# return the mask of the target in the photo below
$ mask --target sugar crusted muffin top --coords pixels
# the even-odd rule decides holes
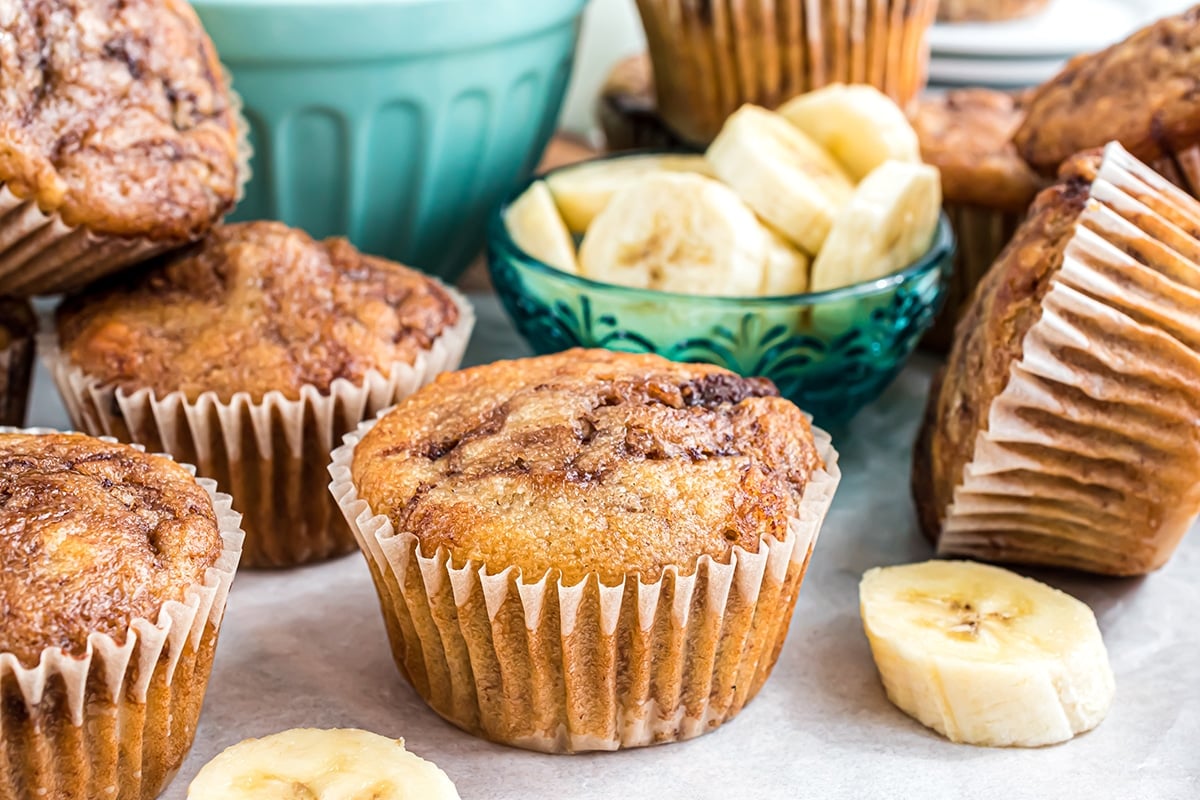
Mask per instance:
[[[726,562],[735,545],[756,553],[763,535],[785,541],[806,484],[822,465],[806,416],[764,379],[745,379],[715,366],[673,363],[657,357],[575,349],[551,356],[504,362],[443,375],[380,420],[355,449],[351,473],[358,493],[375,513],[388,515],[397,530],[416,534],[426,555],[446,547],[457,564],[472,559],[494,573],[515,565],[529,581],[556,570],[568,584],[595,573],[608,585],[632,575],[655,581],[670,564],[688,574],[702,555]]]
[[[387,374],[396,362],[410,363],[460,317],[459,309],[449,294],[434,281],[397,263],[361,254],[344,239],[316,242],[304,233],[278,223],[258,222],[218,227],[205,241],[154,263],[136,277],[124,275],[67,300],[57,315],[60,345],[71,362],[92,377],[132,392],[147,387],[160,396],[181,390],[192,400],[211,390],[223,401],[242,391],[257,401],[272,390],[296,400],[306,384],[326,393],[338,377],[359,384],[371,369]]]
[[[939,168],[942,177],[943,193],[948,201],[969,204],[1006,211],[1025,211],[1038,191],[1042,182],[1020,156],[1010,139],[1024,117],[1021,96],[987,89],[960,89],[922,99],[912,122],[920,140],[923,161]]]
[[[236,115],[214,47],[190,6],[181,0],[127,0],[117,3],[94,0],[26,0],[0,6],[0,85],[0,179],[18,198],[35,200],[43,211],[61,213],[68,225],[84,225],[97,233],[183,242],[202,234],[234,205],[239,185]]]
[[[1033,93],[1024,122],[1014,136],[1019,152],[1036,170],[1053,176],[1061,163],[1076,153],[1117,141],[1139,159],[1150,162],[1200,144],[1200,100],[1200,5],[1158,21],[1105,50],[1073,58],[1060,74]]]
[[[186,588],[201,582],[222,552],[222,542],[211,498],[184,468],[163,457],[144,454],[133,448],[76,434],[0,434],[0,609],[4,610],[0,633],[0,652],[14,653],[24,666],[35,667],[43,648],[60,647],[73,656],[84,655],[88,635],[98,631],[123,643],[130,622],[137,617],[156,621],[163,602],[183,599]]]

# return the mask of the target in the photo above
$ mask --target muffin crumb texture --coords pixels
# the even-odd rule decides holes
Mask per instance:
[[[155,263],[136,277],[125,276],[67,301],[59,312],[60,345],[72,364],[94,379],[133,392],[146,387],[161,397],[180,390],[192,401],[209,390],[227,403],[235,393],[246,392],[257,403],[269,392],[277,391],[294,401],[306,385],[327,393],[338,378],[360,384],[372,369],[387,375],[394,363],[412,363],[447,328],[459,321],[459,309],[449,294],[434,281],[399,264],[361,254],[345,239],[316,242],[304,233],[278,223],[256,222],[220,227],[202,243]]]
[[[122,644],[133,618],[156,620],[165,601],[182,600],[186,589],[204,580],[206,570],[216,564],[223,546],[211,498],[183,467],[161,456],[148,455],[126,445],[105,442],[77,434],[0,434],[0,606],[4,611],[4,623],[0,628],[0,652],[13,653],[25,667],[35,667],[44,648],[59,647],[76,658],[86,653],[87,637],[94,632],[109,635]]]
[[[516,566],[530,582],[556,569],[565,583],[574,583],[594,573],[609,585],[635,574],[653,582],[672,564],[688,575],[704,554],[725,563],[735,546],[757,553],[763,535],[784,541],[808,480],[821,463],[806,416],[764,379],[746,379],[714,366],[671,362],[655,357],[583,349],[540,358],[504,362],[444,375],[383,418],[356,447],[352,468],[354,484],[374,513],[388,515],[397,530],[414,533],[427,556],[444,547],[457,565],[471,560],[494,572]]]
[[[0,181],[19,198],[36,201],[43,212],[60,212],[67,225],[84,225],[96,233],[182,242],[197,237],[234,206],[239,182],[236,115],[215,50],[190,6],[180,0],[127,0],[117,3],[94,0],[29,0],[0,4],[0,83]]]

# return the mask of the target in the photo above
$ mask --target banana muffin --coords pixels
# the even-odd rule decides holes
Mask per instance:
[[[1040,194],[1010,246],[985,278],[966,312],[946,368],[934,383],[914,455],[913,486],[922,530],[936,542],[939,554],[1131,575],[1147,573],[1166,562],[1200,510],[1200,441],[1194,422],[1200,415],[1200,214],[1200,204],[1113,143],[1103,152],[1070,159],[1061,182]]]
[[[228,498],[199,483],[188,470],[165,457],[146,454],[132,447],[76,434],[0,431],[0,606],[4,616],[0,631],[0,726],[6,733],[0,740],[0,797],[109,797],[132,800],[155,797],[179,767],[192,743],[210,670],[225,598],[237,563],[240,534]]]
[[[191,7],[182,0],[128,0],[119,4],[97,0],[33,0],[12,4],[3,21],[5,57],[0,62],[5,91],[0,113],[0,292],[16,294],[63,292],[159,251],[198,239],[234,206],[245,174],[245,153],[239,113],[213,46]]]
[[[279,223],[259,222],[220,227],[204,241],[121,278],[67,299],[58,312],[58,351],[51,355],[55,376],[76,426],[161,450],[197,464],[199,471],[227,488],[246,517],[248,566],[286,566],[349,552],[355,545],[326,491],[328,454],[346,432],[417,388],[437,372],[458,366],[473,317],[463,301],[432,279],[399,264],[361,254],[345,240],[316,241]]]
[[[932,349],[947,351],[950,346],[959,310],[969,300],[976,285],[1011,238],[1043,183],[1020,156],[1010,139],[1023,118],[1023,96],[986,89],[961,89],[923,98],[912,121],[920,142],[922,161],[937,167],[941,174],[945,210],[955,230],[957,241],[956,261],[944,312],[924,341]]]
[[[1045,10],[1050,4],[1051,0],[940,0],[937,17],[939,22],[959,23],[964,22],[999,22],[1031,16]]]
[[[1200,5],[1185,12],[1157,21],[1104,51],[1075,57],[1060,74],[1034,92],[1028,104],[1025,121],[1017,131],[1014,140],[1022,156],[1039,172],[1052,177],[1061,163],[1076,153],[1117,141],[1140,160],[1150,162],[1164,160],[1169,166],[1164,171],[1177,171],[1193,195],[1200,190],[1200,157],[1197,153],[1200,134]]]
[[[672,363],[656,356],[577,350],[550,356],[503,362],[441,376],[335,453],[332,488],[371,562],[399,667],[436,712],[465,730],[497,741],[550,752],[611,749],[691,738],[734,716],[765,681],[778,655],[815,538],[837,482],[836,456],[826,437],[766,379],[746,379],[714,366]],[[451,631],[433,622],[457,607],[458,622]],[[691,643],[682,653],[670,643],[677,634]]]
[[[683,147],[683,143],[666,125],[659,114],[651,63],[648,54],[642,53],[619,61],[612,69],[601,91],[596,107],[596,116],[604,133],[606,150],[612,152],[640,149],[671,149]]]
[[[27,302],[11,298],[0,298],[0,425],[11,426],[23,424],[31,384],[36,326],[33,310]]]

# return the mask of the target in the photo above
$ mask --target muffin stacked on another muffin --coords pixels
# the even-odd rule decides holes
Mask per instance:
[[[58,311],[58,342],[47,347],[55,376],[76,427],[159,449],[198,465],[200,474],[216,479],[246,516],[248,566],[288,566],[353,551],[354,542],[326,492],[328,455],[341,436],[460,360],[474,319],[466,301],[431,279],[396,263],[363,255],[342,239],[318,242],[281,224],[261,222],[221,227],[200,244],[147,266],[143,271],[68,299]]]
[[[32,375],[36,322],[32,308],[27,302],[11,298],[0,298],[0,425],[19,426],[24,422]]]
[[[716,367],[606,351],[576,350],[533,359],[506,361],[442,376],[378,421],[365,426],[334,454],[332,489],[366,553],[380,596],[397,664],[421,696],[443,717],[467,731],[516,746],[555,752],[633,747],[694,737],[733,717],[764,683],[779,653],[807,563],[839,476],[830,440],[764,379],[745,379]]]
[[[244,127],[212,44],[190,6],[182,0],[128,0],[119,4],[97,0],[39,0],[12,4],[3,26],[8,44],[0,71],[5,90],[0,106],[0,293],[29,295],[65,291],[154,254],[198,239],[234,206],[248,172]]]
[[[937,542],[938,554],[1073,568],[1114,575],[1140,575],[1164,565],[1200,511],[1200,321],[1200,204],[1113,143],[1100,154],[1069,160],[1061,183],[1042,193],[1008,249],[985,278],[962,322],[947,368],[935,383],[914,455],[913,484],[923,530]]]
[[[1022,96],[985,89],[961,89],[923,99],[912,121],[920,142],[922,159],[940,170],[945,210],[954,228],[958,244],[955,266],[944,312],[924,342],[935,350],[949,350],[959,311],[970,298],[977,284],[1010,240],[1044,182],[1025,163],[1010,140],[1023,118]]]
[[[76,434],[21,432],[0,428],[0,623],[0,765],[0,798],[102,798],[148,800],[158,795],[183,762],[195,734],[229,586],[236,568],[242,535],[227,496],[216,494],[212,482],[198,482],[187,469],[161,456],[148,455],[132,447]]]

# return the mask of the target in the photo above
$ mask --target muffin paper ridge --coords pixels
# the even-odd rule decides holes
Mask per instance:
[[[1165,563],[1200,511],[1200,440],[1191,432],[1200,413],[1200,326],[1194,311],[1200,304],[1200,205],[1115,144],[1109,145],[1087,205],[1043,303],[1043,316],[1025,334],[1022,359],[1012,365],[1008,384],[991,404],[987,429],[979,433],[972,458],[946,512],[938,553],[1075,568],[1115,575],[1145,574]]]
[[[476,320],[469,302],[453,288],[445,287],[461,313],[458,322],[443,331],[428,350],[420,352],[413,364],[398,361],[387,376],[373,369],[359,386],[345,379],[336,379],[327,394],[305,385],[298,400],[289,400],[279,392],[269,392],[257,404],[244,392],[222,403],[214,392],[206,392],[191,402],[179,391],[158,398],[149,388],[129,393],[93,378],[69,362],[52,330],[43,334],[40,349],[63,398],[73,424],[88,432],[146,444],[149,448],[169,452],[198,465],[199,473],[213,478],[234,497],[246,519],[247,541],[242,566],[290,566],[353,552],[355,543],[326,490],[328,456],[344,433],[413,392],[439,374],[459,366]]]
[[[767,678],[783,644],[799,587],[841,475],[828,433],[812,429],[826,468],[813,473],[785,542],[764,536],[758,554],[736,547],[727,565],[704,555],[687,574],[672,566],[650,584],[636,577],[608,587],[594,574],[567,586],[553,571],[531,580],[512,567],[491,575],[481,563],[452,564],[445,549],[425,557],[414,534],[394,531],[388,517],[374,514],[354,488],[350,471],[354,449],[376,420],[361,424],[334,453],[330,489],[356,536],[375,582],[398,667],[430,707],[448,721],[476,735],[523,748],[553,753],[619,749],[685,739],[704,733],[736,715]]]
[[[35,332],[31,330],[24,335],[15,336],[7,347],[0,349],[0,425],[23,425],[27,407],[32,378],[32,370],[34,362]]]
[[[36,667],[24,667],[13,653],[0,653],[0,693],[8,701],[0,711],[0,728],[26,729],[26,736],[10,735],[0,740],[0,763],[9,765],[0,775],[0,796],[84,797],[101,795],[123,798],[149,797],[161,790],[178,769],[191,746],[230,588],[238,567],[244,535],[230,496],[217,491],[215,481],[196,479],[212,502],[224,548],[201,582],[186,588],[182,601],[165,601],[156,620],[137,618],[130,623],[123,646],[108,634],[91,633],[84,656],[74,658],[55,646],[43,650]],[[52,720],[65,699],[70,724],[77,732],[64,734],[40,719]],[[0,433],[56,434],[50,429],[0,427]],[[17,693],[21,699],[19,712],[10,703]],[[195,467],[176,461],[194,476]],[[115,782],[104,786],[102,776]]]

